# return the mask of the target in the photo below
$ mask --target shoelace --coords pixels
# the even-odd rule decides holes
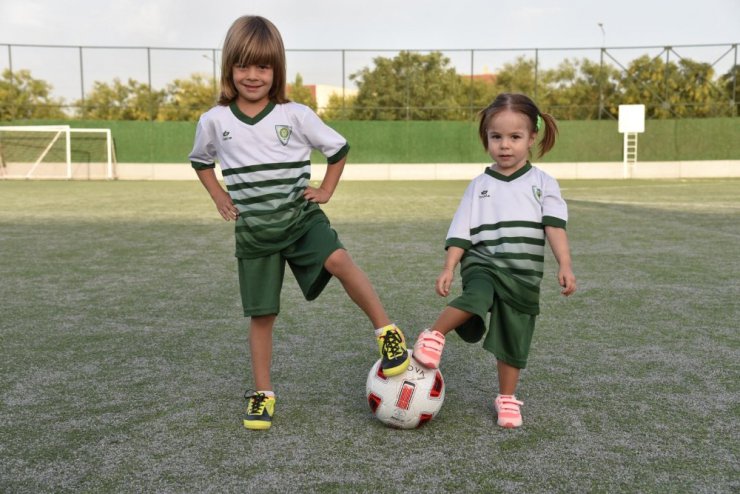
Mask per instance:
[[[265,394],[256,392],[252,395],[248,395],[249,391],[246,391],[244,397],[249,401],[248,410],[248,414],[261,414],[263,410],[265,402],[267,398]]]
[[[389,331],[385,334],[382,348],[384,354],[389,358],[397,358],[403,355],[405,353],[401,347],[402,340],[400,336],[397,331],[393,330],[394,331]]]

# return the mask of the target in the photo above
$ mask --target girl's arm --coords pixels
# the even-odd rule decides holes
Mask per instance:
[[[454,276],[454,270],[464,254],[465,250],[459,247],[449,246],[447,250],[444,267],[441,273],[438,277],[435,286],[437,294],[444,297],[449,295],[451,286]]]
[[[308,201],[315,202],[321,204],[327,203],[331,198],[337,186],[343,172],[346,161],[346,155],[345,157],[333,164],[327,165],[327,170],[321,185],[317,188],[308,186],[304,192],[304,198]]]
[[[576,291],[576,279],[572,269],[572,264],[569,245],[566,231],[562,228],[549,226],[545,226],[545,232],[548,242],[555,257],[559,265],[558,275],[558,281],[563,290],[560,292],[567,297]]]
[[[218,211],[226,221],[235,220],[238,216],[238,210],[234,205],[230,196],[222,187],[215,173],[214,168],[205,168],[203,169],[196,169],[197,176],[210,195],[215,204]]]

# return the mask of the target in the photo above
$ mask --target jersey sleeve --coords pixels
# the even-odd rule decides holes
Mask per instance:
[[[338,162],[348,154],[349,150],[349,145],[346,139],[340,134],[325,123],[310,108],[306,107],[301,127],[305,136],[312,148],[317,150],[323,154],[327,159],[327,164],[333,164]]]
[[[542,221],[544,226],[551,226],[565,229],[567,224],[568,216],[567,206],[561,195],[560,189],[557,181],[554,178],[547,176],[543,184],[542,197],[542,203],[543,217]]]
[[[470,230],[470,224],[472,212],[472,201],[474,184],[472,181],[466,189],[455,213],[447,234],[445,249],[452,246],[461,248],[467,250],[472,246]]]
[[[193,148],[189,156],[191,166],[195,169],[201,169],[214,168],[217,155],[217,151],[208,121],[204,114],[199,120],[196,129]]]

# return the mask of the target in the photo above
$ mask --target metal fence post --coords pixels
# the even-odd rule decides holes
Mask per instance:
[[[84,74],[83,51],[83,47],[79,45],[79,59],[80,79],[81,107],[81,117],[83,120],[86,116],[86,110],[84,88]]]
[[[341,53],[341,61],[342,83],[342,110],[341,114],[343,118],[347,118],[346,111],[346,50],[342,48]]]
[[[734,116],[738,116],[737,108],[738,102],[736,99],[737,91],[738,62],[738,45],[734,43],[734,57],[733,68],[732,87],[731,100],[733,109],[731,114]]]
[[[534,101],[538,101],[538,65],[539,61],[538,57],[539,53],[539,49],[535,49],[535,55],[534,78],[534,93],[533,97]]]
[[[605,49],[603,46],[600,51],[600,57],[599,80],[599,102],[598,115],[597,119],[600,120],[602,119],[602,114],[604,111],[604,96],[603,92],[604,76],[604,53]]]
[[[150,122],[154,120],[154,104],[152,91],[151,62],[151,48],[147,46],[146,50],[147,56],[147,70],[148,82],[149,118]]]

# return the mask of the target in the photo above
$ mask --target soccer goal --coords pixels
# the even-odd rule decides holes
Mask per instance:
[[[44,125],[40,126],[0,126],[0,178],[49,179],[115,179],[116,157],[110,129],[98,128],[72,128],[67,125]]]

